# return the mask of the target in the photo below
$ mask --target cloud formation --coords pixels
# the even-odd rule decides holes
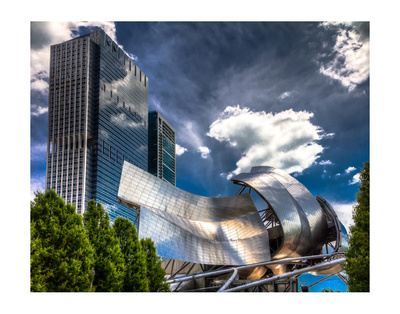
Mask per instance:
[[[327,27],[333,25],[339,28],[338,34],[336,38],[336,42],[332,54],[334,58],[325,64],[323,63],[320,64],[320,73],[340,82],[351,91],[358,85],[366,81],[369,77],[370,66],[369,57],[370,44],[368,40],[364,41],[361,39],[361,35],[355,28],[343,27],[344,23],[328,23],[323,25]]]
[[[195,151],[196,149],[197,151],[198,147],[204,146],[203,139],[198,129],[198,124],[197,124],[190,120],[183,120],[176,130],[177,135],[183,134],[186,135],[181,137],[181,141],[184,141],[186,146],[192,147]]]
[[[358,173],[354,175],[352,179],[352,180],[349,181],[349,185],[351,185],[356,184],[360,182],[360,173]]]
[[[31,146],[31,161],[35,161],[46,160],[47,148],[47,144],[46,142],[44,143],[36,143]]]
[[[31,115],[34,116],[39,116],[48,112],[48,107],[44,107],[39,105],[32,104],[31,109]]]
[[[325,165],[323,166],[328,165],[333,165],[333,163],[329,160],[323,160],[319,162],[319,165]]]
[[[204,146],[202,146],[198,148],[198,152],[200,152],[201,156],[201,158],[206,159],[208,158],[211,152],[211,151],[208,147]]]
[[[36,177],[31,177],[30,184],[30,200],[33,201],[35,197],[35,192],[39,191],[43,192],[45,189],[45,177],[43,174],[42,176]]]
[[[187,148],[183,147],[176,143],[175,150],[176,155],[179,156],[183,155],[187,150]]]
[[[356,168],[351,166],[349,167],[346,169],[345,170],[346,175],[347,174],[355,170],[356,170]]]
[[[330,202],[331,205],[335,211],[338,216],[339,220],[340,220],[347,230],[347,232],[349,232],[350,226],[354,224],[353,218],[352,217],[352,213],[353,209],[356,204],[357,203],[340,203]]]
[[[288,91],[284,92],[281,94],[279,94],[281,95],[277,98],[281,101],[286,98],[291,97],[293,95],[294,91]]]
[[[238,105],[234,107],[229,106],[223,111],[219,118],[210,125],[208,136],[215,139],[220,142],[226,142],[232,147],[234,147],[242,152],[242,157],[236,163],[237,168],[230,173],[227,177],[242,172],[246,172],[250,170],[252,166],[261,165],[272,166],[283,170],[289,173],[297,172],[301,172],[312,165],[324,148],[316,142],[324,137],[324,131],[318,126],[312,124],[309,120],[313,117],[312,113],[305,111],[300,111],[296,112],[291,109],[273,114],[262,111],[258,112],[254,112],[247,108],[242,108]]]

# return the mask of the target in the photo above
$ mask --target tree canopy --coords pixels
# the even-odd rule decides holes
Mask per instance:
[[[123,253],[125,261],[125,266],[123,282],[123,292],[144,292],[149,291],[147,276],[146,261],[146,257],[138,238],[137,232],[135,226],[126,218],[119,217],[114,220],[113,228],[119,240],[122,253]]]
[[[170,290],[169,284],[166,281],[165,276],[166,272],[162,266],[160,257],[156,253],[156,248],[153,241],[149,238],[141,239],[140,242],[144,250],[146,257],[147,276],[149,288],[150,292],[169,292]]]
[[[94,200],[90,200],[83,216],[83,221],[89,240],[95,251],[95,255],[94,268],[95,272],[93,286],[94,290],[100,292],[115,292],[122,291],[123,285],[123,276],[125,267],[124,258],[118,238],[115,233],[114,229],[111,228],[108,214],[100,203],[96,203]]]
[[[66,204],[52,189],[43,193],[37,192],[34,200],[31,204],[31,221],[30,226],[31,248],[30,264],[31,272],[31,291],[38,291],[42,292],[51,291],[57,292],[66,291],[89,291],[93,277],[94,251],[84,230],[81,217],[75,214],[75,207],[70,204]]]
[[[349,249],[346,253],[346,263],[344,268],[348,276],[348,290],[351,292],[369,292],[370,262],[370,210],[369,206],[370,198],[369,190],[370,184],[370,166],[369,162],[365,162],[362,170],[360,174],[360,178],[359,191],[356,196],[357,204],[353,210],[353,215],[354,225],[350,227]]]
[[[77,214],[74,205],[66,204],[52,189],[43,193],[37,191],[35,199],[31,203],[31,221],[30,225],[31,249],[30,265],[31,269],[31,291],[54,292],[90,291],[105,292],[171,291],[165,279],[165,271],[162,267],[160,258],[156,254],[156,249],[151,239],[139,240],[135,226],[126,218],[118,217],[111,226],[109,215],[100,203],[93,200],[88,202],[83,218]]]

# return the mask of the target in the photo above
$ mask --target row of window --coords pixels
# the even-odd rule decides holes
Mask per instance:
[[[51,75],[50,77],[50,83],[49,85],[50,89],[55,88],[53,87],[57,88],[62,87],[67,88],[75,86],[78,87],[82,84],[82,86],[86,86],[86,79],[82,79],[81,81],[81,77],[77,77],[77,78],[70,81],[61,81],[63,82],[51,80]]]

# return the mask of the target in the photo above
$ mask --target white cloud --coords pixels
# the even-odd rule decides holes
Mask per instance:
[[[44,107],[33,104],[32,107],[31,111],[31,115],[35,116],[39,116],[48,112],[48,107]]]
[[[183,155],[187,150],[187,148],[183,147],[178,144],[176,144],[175,151],[176,155],[179,156]]]
[[[361,35],[354,29],[346,29],[342,28],[342,23],[335,23],[339,28],[339,33],[336,39],[336,43],[333,50],[334,56],[333,60],[332,60],[326,64],[320,64],[320,73],[339,81],[351,91],[359,84],[367,80],[369,76],[370,67],[369,62],[369,53],[370,45],[369,41],[361,41]],[[331,22],[325,25],[333,25]]]
[[[31,82],[31,86],[32,90],[37,90],[41,92],[43,94],[47,94],[49,84],[48,86],[48,83],[46,81],[38,79],[39,80],[34,80]]]
[[[345,170],[346,175],[347,174],[355,170],[356,170],[356,168],[351,166],[349,167]]]
[[[192,122],[193,121],[189,121],[185,120],[181,125],[181,128],[179,132],[180,134],[184,134],[186,135],[180,139],[184,141],[185,141],[186,144],[196,149],[201,146],[204,146],[203,141],[199,133],[197,125]]]
[[[323,160],[319,162],[319,165],[333,165],[333,163],[329,160]]]
[[[344,25],[351,26],[352,24],[352,22],[350,21],[329,21],[321,23],[322,26],[328,27],[332,25],[333,26],[340,26]]]
[[[235,175],[232,173],[227,173],[223,172],[225,173],[220,173],[220,176],[228,180],[229,180]]]
[[[161,113],[163,108],[161,105],[159,100],[153,95],[149,95],[149,107],[150,107],[154,108],[152,109]]]
[[[31,177],[30,191],[30,198],[31,202],[35,197],[34,193],[39,190],[39,191],[44,192],[45,188],[45,176],[40,176],[42,177]]]
[[[202,146],[198,148],[198,152],[200,152],[203,159],[207,159],[209,156],[211,152],[211,151],[208,147],[204,146]]]
[[[305,111],[296,112],[291,109],[277,113],[254,112],[247,108],[242,108],[238,105],[235,107],[228,106],[216,121],[211,124],[207,135],[221,142],[226,142],[233,147],[235,147],[242,152],[242,157],[236,163],[237,168],[231,172],[235,174],[249,171],[252,166],[263,165],[272,166],[283,170],[289,173],[300,172],[312,165],[319,156],[318,155],[323,151],[323,147],[315,142],[323,137],[323,130],[318,126],[312,124],[309,120],[313,117],[312,113]]]
[[[358,173],[354,175],[351,181],[349,181],[349,185],[351,185],[356,184],[360,182],[360,173]]]
[[[283,92],[278,98],[280,100],[282,100],[291,96],[292,96],[292,95],[294,91],[285,91],[287,92]]]
[[[348,233],[351,225],[355,224],[354,223],[352,216],[353,207],[357,204],[355,203],[341,203],[329,202],[335,211],[339,219],[346,228]]]
[[[36,90],[40,92],[45,95],[48,93],[48,89],[49,85],[47,81],[46,80],[48,76],[47,72],[45,71],[40,71],[40,72],[33,74],[31,78],[31,88],[32,90]]]
[[[46,160],[47,148],[47,142],[43,143],[37,143],[31,146],[31,160]]]

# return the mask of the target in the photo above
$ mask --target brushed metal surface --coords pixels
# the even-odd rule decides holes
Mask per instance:
[[[184,261],[203,264],[226,265],[242,265],[271,260],[268,233],[249,194],[244,194],[230,197],[214,198],[199,196],[182,190],[154,176],[131,164],[124,162],[118,194],[119,200],[140,206],[139,238],[150,237],[155,242],[158,254],[163,257]]]
[[[242,173],[230,179],[234,182],[247,185],[257,192],[272,208],[280,221],[283,232],[283,243],[278,252],[274,255],[274,259],[316,254],[320,252],[327,234],[327,226],[326,219],[322,210],[317,201],[305,187],[293,177],[278,169],[266,166],[253,167],[249,173]]]
[[[244,265],[271,260],[268,231],[265,227],[249,193],[228,197],[216,198],[199,196],[180,189],[125,161],[123,167],[118,194],[118,198],[122,201],[140,206],[139,238],[151,237],[157,246],[157,252],[161,257],[202,264],[225,265]],[[230,179],[235,183],[252,188],[271,207],[280,223],[282,230],[282,244],[273,255],[273,260],[308,255],[319,254],[327,237],[327,221],[321,206],[308,190],[294,178],[282,171],[273,167],[261,166],[252,168],[249,173],[242,173]]]

